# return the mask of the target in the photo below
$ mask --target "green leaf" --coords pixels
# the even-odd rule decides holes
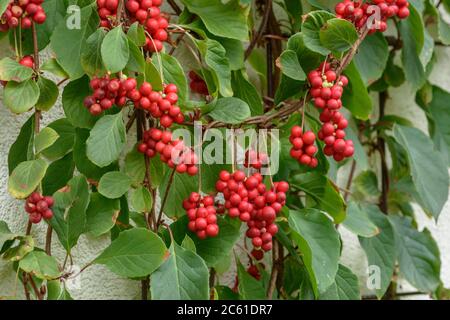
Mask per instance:
[[[90,199],[89,188],[86,178],[83,176],[76,176],[69,181],[66,187],[60,190],[53,195],[55,203],[53,207],[54,217],[49,222],[57,234],[62,246],[67,250],[65,251],[70,252],[71,248],[76,245],[79,237],[85,230],[86,222],[86,211],[88,207]]]
[[[129,58],[130,52],[128,44],[128,40],[125,34],[122,29],[122,25],[113,29],[106,34],[102,43],[101,48],[101,55],[105,66],[108,71],[112,73],[115,73],[123,70],[127,63]]]
[[[226,56],[226,52],[224,47],[217,41],[209,39],[206,40],[199,40],[195,41],[201,53],[204,58],[207,65],[214,76],[214,81],[221,95],[225,97],[230,97],[234,94],[231,85],[231,72],[228,59]]]
[[[1,254],[6,246],[5,244],[17,238],[19,236],[18,235],[11,232],[6,222],[0,220],[0,254]]]
[[[413,228],[411,217],[390,216],[389,218],[395,230],[397,254],[400,267],[400,272],[405,276],[406,280],[419,290],[426,292],[432,292],[436,290],[440,283],[440,270],[441,264],[439,254],[439,248],[428,230],[420,232]]]
[[[183,240],[181,244],[182,247],[186,249],[191,251],[196,252],[196,247],[194,241],[187,235],[186,235]]]
[[[394,136],[396,140],[404,149],[408,156],[408,161],[414,185],[420,198],[420,203],[426,212],[432,214],[437,219],[448,197],[449,177],[447,167],[441,153],[435,150],[433,143],[425,134],[418,129],[398,125],[394,125]],[[430,167],[430,159],[433,159],[433,165]]]
[[[87,157],[95,164],[100,167],[105,167],[117,160],[126,142],[126,132],[124,123],[122,117],[122,112],[115,115],[107,115],[102,117],[95,125],[91,131],[88,140],[86,141],[87,149]]]
[[[144,179],[146,171],[145,160],[145,156],[141,153],[137,151],[136,145],[125,157],[124,171],[132,180],[134,185],[140,185]],[[155,159],[151,159],[151,163],[152,161]]]
[[[40,93],[39,98],[36,104],[36,108],[39,110],[46,111],[50,110],[55,104],[58,98],[59,94],[59,90],[56,84],[52,81],[41,76],[40,76],[37,81]]]
[[[238,286],[240,295],[243,300],[265,300],[266,298],[265,294],[265,290],[263,286],[262,281],[259,281],[253,277],[246,271],[244,267],[237,258],[237,270],[239,282]]]
[[[355,118],[362,120],[367,120],[372,111],[372,101],[369,95],[366,87],[354,63],[352,63],[345,69],[344,74],[349,78],[349,84],[345,89],[342,98],[343,105],[349,110]]]
[[[89,85],[89,78],[86,76],[82,78],[74,81],[72,81],[65,86],[62,96],[62,101],[64,112],[67,118],[74,127],[86,128],[88,129],[92,128],[97,120],[97,118],[91,115],[88,109],[84,106],[83,102],[85,98],[91,94],[91,91]]]
[[[148,189],[142,186],[141,186],[133,192],[131,199],[131,204],[134,209],[138,212],[150,212],[152,207],[153,201],[152,195],[151,194],[148,190]]]
[[[9,175],[22,161],[32,160],[34,157],[34,124],[35,118],[34,113],[24,124],[20,130],[20,132],[15,142],[12,144],[8,154],[8,167]]]
[[[8,57],[0,60],[0,80],[5,81],[12,81],[21,82],[30,79],[33,74],[33,69],[22,65],[15,60]]]
[[[47,290],[48,292],[47,296],[47,300],[73,300],[69,293],[65,287],[65,284],[60,282],[60,280],[53,280],[47,282]]]
[[[35,150],[36,154],[40,153],[44,150],[51,146],[56,142],[59,137],[58,133],[50,127],[47,127],[43,129],[35,136]]]
[[[99,182],[98,191],[104,196],[110,199],[115,199],[119,198],[125,194],[130,188],[131,184],[131,180],[126,174],[116,171],[112,172],[109,172],[103,175]]]
[[[346,214],[346,207],[343,199],[336,187],[327,177],[315,172],[309,172],[311,173],[300,174],[293,176],[290,182],[292,186],[304,192],[315,201],[314,207],[324,211],[332,216],[336,224],[344,221]]]
[[[127,71],[132,71],[140,73],[142,73],[145,71],[146,63],[143,55],[139,48],[130,40],[129,41],[128,39],[130,52],[129,59],[126,66]]]
[[[169,250],[170,254],[169,258],[154,272],[152,276],[151,295],[153,300],[209,300],[209,271],[204,261],[194,252],[183,248],[173,242]]]
[[[32,79],[30,79],[23,82],[17,83],[19,82],[9,81],[4,89],[4,102],[5,106],[9,108],[12,112],[18,114],[26,112],[32,108],[38,102],[40,93],[38,84]]]
[[[419,58],[419,54],[422,48],[423,42],[423,26],[420,15],[416,11],[413,6],[410,6],[410,15],[408,19],[402,20],[399,23],[399,29],[403,43],[402,56],[401,56],[406,78],[411,85],[413,90],[419,89],[424,83],[426,79],[425,75],[424,68]],[[421,37],[416,35],[419,33],[421,29],[421,35],[422,43],[417,42]]]
[[[105,67],[103,63],[101,51],[102,44],[104,40],[107,33],[105,29],[100,28],[90,35],[86,41],[86,45],[85,49],[81,54],[81,64],[85,72],[90,75],[95,75],[99,76],[103,75],[105,71]]]
[[[334,18],[328,20],[322,27],[319,32],[319,38],[322,45],[326,48],[333,52],[344,52],[350,49],[355,42],[358,38],[358,35],[354,26],[351,22],[343,19]]]
[[[260,115],[263,113],[263,109],[262,100],[256,88],[250,81],[246,79],[244,74],[245,70],[238,70],[232,72],[232,78],[231,80],[232,88],[235,97],[240,99],[248,104],[252,115]]]
[[[76,129],[76,135],[73,154],[74,154],[74,160],[77,170],[88,178],[97,181],[99,181],[102,176],[109,171],[118,170],[117,166],[115,163],[109,166],[102,168],[97,166],[91,162],[88,158],[86,154],[86,142],[89,136],[89,131],[85,129]]]
[[[209,31],[213,34],[218,36],[245,41],[249,39],[249,32],[247,22],[248,9],[245,7],[240,5],[238,0],[230,0],[227,4],[223,4],[220,0],[182,0],[189,10],[200,17]]]
[[[325,292],[320,295],[320,300],[360,300],[361,296],[359,290],[359,285],[357,276],[348,268],[340,264],[338,271],[336,275],[335,281]]]
[[[73,176],[75,165],[73,159],[73,155],[74,154],[70,153],[62,158],[55,161],[50,164],[42,181],[43,194],[47,195],[51,195],[66,185]]]
[[[151,84],[154,90],[161,91],[163,90],[163,85],[160,73],[159,72],[154,64],[148,61],[145,65],[144,79]]]
[[[58,277],[61,273],[59,270],[58,263],[54,257],[48,256],[45,252],[39,251],[33,251],[26,255],[19,263],[19,268],[26,272],[31,274],[41,279],[53,279]]]
[[[56,76],[64,79],[69,77],[67,73],[64,70],[59,64],[55,58],[52,58],[45,61],[40,68],[41,71],[45,71],[50,73]]]
[[[164,208],[164,213],[170,217],[180,217],[186,214],[182,206],[183,200],[189,197],[190,193],[198,188],[198,183],[196,179],[185,174],[181,174],[175,173],[173,177],[173,182],[168,194],[166,204]],[[165,194],[171,174],[172,174],[172,170],[167,171],[161,184],[159,187],[159,194]]]
[[[40,159],[36,160],[32,160],[23,162],[18,165],[13,171],[9,179],[8,184],[8,190],[10,194],[14,197],[18,199],[24,199],[34,191],[39,185],[41,181],[45,175],[48,165],[44,160]]]
[[[318,11],[314,11],[307,14],[303,21],[302,27],[302,31],[304,43],[310,50],[321,54],[326,55],[330,53],[330,50],[324,47],[320,40],[320,32],[321,28],[325,25],[328,20],[335,18],[335,16],[327,11],[320,10]]]
[[[356,190],[362,193],[363,193],[363,195],[368,197],[371,196],[375,197],[375,198],[379,197],[380,193],[381,193],[379,189],[378,188],[378,180],[376,174],[372,171],[369,170],[361,172],[354,181],[353,185]]]
[[[363,237],[371,237],[375,236],[379,233],[379,229],[372,223],[367,214],[365,210],[355,202],[349,202],[347,209],[347,216],[343,223],[344,226],[351,231],[356,234]]]
[[[367,257],[369,267],[374,266],[379,268],[380,274],[371,274],[368,276],[373,276],[375,280],[379,279],[379,286],[376,290],[376,294],[379,299],[381,299],[388,288],[395,268],[396,255],[394,231],[386,215],[384,215],[376,205],[367,205],[363,207],[372,222],[377,226],[380,231],[380,233],[374,237],[368,238],[359,237],[359,241]],[[373,270],[373,272],[377,272],[377,270]],[[372,283],[375,285],[378,283]]]
[[[140,47],[144,46],[146,43],[146,37],[144,27],[138,22],[134,22],[129,28],[127,32],[127,37],[136,45]]]
[[[361,77],[365,84],[369,84],[377,80],[382,76],[389,58],[389,51],[388,44],[384,36],[379,32],[377,32],[372,35],[367,36],[358,48],[358,51],[353,60],[360,73]]]
[[[61,118],[49,124],[47,127],[53,129],[58,134],[58,138],[53,145],[44,150],[42,153],[46,158],[53,160],[58,159],[64,156],[69,153],[73,149],[75,137],[75,130],[69,121],[65,118]]]
[[[220,121],[225,123],[234,124],[238,124],[250,117],[251,114],[250,109],[247,103],[237,98],[231,97],[218,99],[214,104],[213,109],[209,114],[214,120]]]
[[[0,0],[0,17],[5,12],[7,8],[10,3],[10,1],[8,0]]]
[[[62,19],[57,26],[52,34],[50,43],[51,47],[55,53],[58,62],[69,75],[72,80],[74,80],[82,77],[84,73],[81,63],[81,53],[85,51],[87,38],[98,29],[99,19],[96,8],[93,6],[85,6],[80,11],[80,28],[73,28],[72,22],[74,17],[70,17],[67,19]]]
[[[321,212],[314,209],[306,209],[297,211],[290,211],[288,220],[291,228],[297,234],[294,238],[303,254],[303,260],[310,275],[311,280],[319,292],[323,292],[334,282],[337,271],[341,245],[338,234],[334,226],[332,221]]]
[[[297,80],[302,81],[306,79],[306,75],[302,68],[298,59],[297,56],[296,52],[292,50],[286,50],[281,54],[279,62],[280,62],[280,67],[283,74],[295,80]]]
[[[19,238],[19,242],[17,245],[6,250],[3,255],[3,259],[9,261],[15,262],[20,260],[28,254],[34,250],[34,241],[31,235],[27,236],[21,236],[17,238]]]
[[[187,100],[188,96],[188,86],[186,78],[182,67],[176,58],[165,53],[161,53],[151,61],[155,64],[156,69],[159,74],[160,66],[162,62],[162,68],[164,79],[165,84],[174,84],[177,86],[178,90],[179,104],[182,105]]]
[[[87,220],[86,227],[86,231],[96,237],[98,237],[106,233],[113,228],[116,222],[117,217],[120,211],[120,203],[119,199],[114,199],[112,200],[104,197],[98,193],[92,193],[89,205],[87,209],[86,216]]]
[[[144,277],[154,272],[164,261],[168,256],[168,251],[163,242],[159,236],[148,230],[141,228],[137,228],[121,232],[117,238],[94,260],[94,263],[106,265],[108,269],[122,277]]]

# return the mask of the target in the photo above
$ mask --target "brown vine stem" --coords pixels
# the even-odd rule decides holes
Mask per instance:
[[[177,15],[180,15],[182,12],[181,8],[178,5],[175,1],[176,0],[168,0],[169,5],[170,5]]]
[[[275,239],[273,243],[272,256],[272,269],[270,278],[269,282],[269,286],[267,292],[267,298],[268,300],[272,300],[273,294],[275,290],[278,276],[279,269],[278,252],[278,243]]]
[[[168,198],[168,195],[170,191],[170,189],[173,183],[173,179],[176,172],[176,169],[173,169],[169,178],[168,184],[166,189],[165,192],[158,217],[156,225],[156,229],[161,223],[161,221],[164,208]]]
[[[354,175],[356,168],[356,162],[353,158],[352,163],[352,165],[350,171],[346,186],[346,189],[344,195],[344,200],[347,201],[348,197],[350,194],[350,190],[352,183]]]
[[[338,77],[340,76],[343,71],[351,62],[354,56],[357,52],[360,45],[367,35],[369,31],[369,30],[365,24],[364,27],[360,30],[358,38],[352,46],[350,50],[343,58],[339,66],[336,70],[336,73]]]
[[[257,43],[259,43],[267,27],[267,23],[269,19],[270,12],[272,7],[272,0],[267,0],[266,2],[265,9],[262,22],[261,23],[258,30],[247,48],[245,52],[244,59],[245,60],[247,60]]]

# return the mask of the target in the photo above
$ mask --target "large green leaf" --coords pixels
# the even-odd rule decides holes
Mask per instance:
[[[344,93],[342,97],[342,101],[344,106],[350,111],[355,118],[362,120],[367,120],[372,111],[372,101],[369,95],[366,87],[356,67],[353,62],[345,69],[344,74],[348,77],[349,81],[348,86],[344,89]]]
[[[208,114],[215,120],[220,121],[226,123],[232,124],[236,124],[240,123],[250,117],[251,113],[248,104],[240,99],[232,97],[225,98],[220,98],[215,102],[212,111]]]
[[[45,175],[48,165],[45,160],[40,159],[21,162],[13,171],[8,181],[8,190],[11,195],[16,198],[20,199],[24,199],[34,191],[39,185],[41,181]]]
[[[340,264],[338,271],[336,275],[335,281],[325,292],[320,295],[320,300],[360,300],[361,296],[359,290],[359,285],[357,276],[348,268]]]
[[[181,0],[186,5],[190,12],[194,13],[200,17],[209,31],[214,35],[245,41],[249,39],[249,32],[247,22],[248,9],[245,7],[240,5],[238,0],[230,0],[227,4],[223,4],[220,0]]]
[[[108,71],[112,73],[115,73],[120,71],[127,65],[130,53],[129,45],[128,44],[128,40],[125,34],[122,29],[122,25],[113,29],[107,33],[103,40],[101,47],[101,55],[105,66]]]
[[[52,146],[59,137],[58,133],[54,130],[52,128],[46,127],[41,130],[35,137],[35,150],[36,154],[38,154],[49,147]]]
[[[151,295],[153,300],[209,300],[209,272],[205,262],[194,252],[186,249],[173,242],[169,250],[170,256],[153,274],[151,278]]]
[[[168,251],[160,237],[156,234],[143,228],[136,228],[121,232],[117,238],[94,260],[94,263],[103,264],[113,272],[123,277],[141,277],[146,276],[154,272],[168,257]]]
[[[36,109],[44,111],[49,111],[55,104],[58,98],[59,94],[59,90],[56,84],[52,81],[41,76],[40,76],[37,81],[40,93],[39,98],[36,104]]]
[[[16,141],[12,144],[8,154],[8,167],[9,175],[22,161],[32,160],[34,157],[34,127],[35,115],[33,114],[24,124],[21,129]]]
[[[295,233],[294,239],[297,243],[303,255],[303,260],[310,275],[311,280],[318,292],[324,292],[334,282],[337,271],[341,245],[338,234],[332,221],[323,213],[315,209],[305,209],[296,211],[290,211],[288,222],[290,226]]]
[[[281,55],[279,59],[280,66],[282,73],[292,79],[302,81],[306,79],[306,75],[302,68],[298,59],[295,51],[291,50],[285,50]]]
[[[388,44],[384,36],[379,32],[377,32],[372,35],[367,36],[358,48],[358,51],[353,60],[365,84],[369,84],[380,78],[382,75],[387,63],[389,55],[389,51]]]
[[[15,60],[8,57],[0,60],[0,80],[5,81],[12,81],[21,82],[30,79],[33,73],[33,69],[22,65]]]
[[[331,215],[336,223],[340,223],[345,219],[346,213],[346,207],[343,199],[336,187],[327,177],[316,172],[312,172],[310,173],[300,174],[293,176],[290,182],[292,186],[304,192],[315,201],[314,207],[326,212]]]
[[[53,145],[45,149],[42,153],[46,158],[53,160],[58,159],[64,156],[69,153],[73,149],[75,137],[75,130],[69,121],[65,118],[61,118],[49,124],[47,127],[53,129],[58,134],[58,138]]]
[[[81,53],[85,51],[87,38],[97,29],[99,24],[99,18],[95,6],[85,6],[80,11],[80,24],[78,28],[73,28],[74,26],[70,24],[73,23],[74,16],[61,20],[55,29],[51,37],[51,47],[56,54],[56,58],[58,62],[69,75],[72,80],[82,77],[84,73],[81,63]]]
[[[73,160],[73,155],[74,154],[70,153],[62,158],[55,161],[50,164],[42,181],[42,186],[43,194],[47,195],[51,195],[66,185],[73,175],[75,167],[75,164]]]
[[[101,51],[103,41],[106,35],[106,29],[100,28],[92,34],[89,37],[86,42],[86,46],[85,50],[81,54],[81,64],[85,72],[90,75],[95,75],[99,76],[103,74],[105,70],[105,67],[103,63]]]
[[[440,283],[440,269],[441,265],[439,249],[435,241],[428,230],[420,232],[415,229],[412,225],[412,220],[408,217],[390,216],[389,218],[393,225],[395,231],[397,254],[401,272],[410,283],[419,290],[426,292],[432,292],[436,290]]]
[[[95,164],[100,167],[105,167],[117,160],[126,142],[126,132],[124,123],[122,117],[122,112],[115,115],[107,115],[102,117],[95,125],[91,131],[88,140],[86,141],[87,149],[87,157]]]
[[[214,81],[221,95],[225,97],[230,97],[234,94],[231,85],[231,72],[229,62],[226,56],[226,50],[219,42],[215,40],[208,39],[206,40],[199,40],[195,41],[201,53],[204,58],[207,65],[212,73],[214,77]]]
[[[11,232],[6,222],[0,220],[0,254],[3,253],[4,247],[4,246],[7,247],[8,246],[7,243],[10,242],[18,237],[18,235],[14,233]]]
[[[254,85],[250,81],[246,79],[244,74],[244,70],[237,70],[232,72],[232,88],[235,97],[240,99],[248,104],[252,115],[261,115],[263,112],[263,108],[262,99]]]
[[[114,227],[118,215],[120,210],[120,203],[119,199],[109,199],[104,197],[98,193],[92,193],[89,205],[87,209],[86,216],[87,220],[86,227],[86,232],[87,232],[97,237],[103,235]]]
[[[131,183],[131,179],[125,174],[118,171],[112,171],[114,172],[109,172],[102,176],[99,182],[98,191],[104,196],[110,199],[116,199],[121,197],[130,189]]]
[[[403,43],[402,54],[402,59],[403,67],[405,72],[406,78],[414,90],[416,90],[422,86],[426,80],[424,68],[419,58],[423,43],[424,38],[423,25],[421,17],[414,8],[413,6],[410,6],[410,15],[408,19],[402,20],[399,23],[399,29]]]
[[[152,207],[153,201],[152,195],[147,188],[141,186],[134,191],[131,198],[131,204],[134,209],[138,212],[150,212]]]
[[[53,279],[59,277],[60,273],[57,260],[52,256],[48,256],[45,252],[39,251],[33,251],[26,255],[19,263],[19,268],[26,272],[31,274],[41,279]]]
[[[304,43],[309,49],[313,51],[321,54],[326,55],[330,53],[329,49],[325,48],[320,39],[320,32],[321,28],[325,25],[327,21],[334,18],[334,15],[327,11],[320,10],[308,13],[304,19],[303,17],[302,31],[303,35]]]
[[[89,83],[89,78],[85,76],[85,77],[72,81],[65,86],[62,96],[62,101],[64,112],[67,118],[74,127],[86,128],[89,129],[93,127],[97,119],[96,117],[92,116],[88,109],[84,106],[83,102],[85,98],[91,94]]]
[[[367,257],[369,267],[372,266],[379,268],[380,274],[370,274],[374,280],[380,280],[379,285],[377,288],[378,283],[374,282],[373,284],[376,291],[376,294],[379,299],[384,295],[389,286],[394,270],[396,258],[395,239],[393,229],[386,215],[384,215],[376,205],[367,205],[362,208],[368,215],[371,221],[377,226],[380,231],[379,234],[371,238],[359,237],[359,241]],[[375,268],[372,272],[376,272]]]
[[[62,245],[69,253],[73,246],[77,243],[79,236],[85,231],[86,219],[86,211],[90,200],[89,187],[86,178],[82,176],[76,176],[69,181],[66,188],[64,188],[57,192],[53,195],[55,202],[53,207],[54,217],[49,222],[57,234]]]
[[[369,218],[366,211],[356,202],[349,202],[347,209],[347,214],[346,218],[343,223],[344,226],[351,231],[356,234],[363,237],[373,237],[379,233],[379,229],[372,222]]]
[[[198,180],[185,174],[181,174],[175,173],[172,184],[169,190],[168,197],[163,211],[167,215],[171,217],[179,217],[185,214],[182,204],[183,200],[189,197],[190,193],[194,190],[198,189]],[[161,195],[165,195],[172,171],[172,170],[166,172],[166,174],[159,188],[159,192]]]
[[[350,49],[355,42],[358,38],[358,35],[354,26],[351,22],[343,19],[334,18],[328,20],[322,27],[319,32],[319,38],[322,45],[333,52],[344,52]]]
[[[4,102],[5,106],[9,108],[12,112],[18,114],[26,112],[36,105],[39,99],[40,90],[38,85],[32,78],[23,82],[18,83],[10,80],[4,89]]]
[[[259,281],[253,277],[246,271],[244,267],[237,258],[237,275],[239,282],[238,286],[239,290],[240,297],[244,300],[266,300],[265,292],[262,281]]]
[[[422,206],[427,212],[431,214],[437,219],[448,197],[449,177],[447,167],[441,153],[435,150],[433,143],[425,134],[418,129],[410,127],[394,125],[394,136],[396,140],[404,149],[408,157],[408,163],[411,171],[412,179]],[[433,159],[433,165],[430,167],[430,159]]]

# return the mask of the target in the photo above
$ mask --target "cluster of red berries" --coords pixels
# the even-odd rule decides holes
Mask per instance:
[[[219,232],[219,228],[217,224],[217,220],[216,209],[214,206],[214,197],[208,196],[202,197],[198,192],[192,192],[189,197],[183,201],[183,207],[186,211],[189,221],[188,226],[189,230],[195,233],[199,239],[204,239],[208,237],[213,237],[217,236]]]
[[[291,130],[290,140],[292,147],[290,151],[290,155],[300,163],[309,167],[314,168],[318,166],[318,161],[315,155],[319,149],[314,145],[316,137],[312,131],[308,131],[304,132],[300,126],[294,126]]]
[[[257,151],[253,150],[247,150],[245,154],[244,167],[248,168],[251,167],[257,170],[261,169],[264,165],[268,164],[268,155],[265,153],[258,153]]]
[[[338,110],[342,107],[341,97],[343,92],[343,87],[348,86],[348,79],[343,75],[338,78],[335,72],[331,68],[330,63],[323,63],[315,70],[311,71],[308,75],[308,79],[311,85],[311,95],[314,100],[315,106],[321,110],[320,120],[324,123],[318,134],[319,139],[325,142],[324,153],[328,156],[332,156],[337,162],[349,157],[353,156],[354,152],[353,142],[351,140],[345,141],[346,134],[344,130],[348,127],[348,122]]]
[[[43,196],[37,192],[33,192],[27,199],[25,205],[25,210],[29,215],[30,221],[35,224],[39,223],[42,219],[48,220],[53,217],[53,212],[50,208],[53,206],[54,202],[53,198],[49,196]]]
[[[156,128],[152,128],[144,132],[143,138],[143,142],[138,145],[138,151],[150,158],[154,157],[158,153],[160,154],[160,158],[163,162],[167,163],[170,168],[174,168],[179,173],[186,173],[191,176],[198,174],[198,166],[197,168],[198,161],[197,157],[192,149],[184,144],[182,140],[172,140],[172,133],[169,131],[163,131]]]
[[[35,64],[34,63],[34,59],[32,56],[28,55],[26,56],[25,56],[18,62],[22,65],[29,68],[34,68]],[[7,82],[7,81],[0,80],[0,84],[3,86],[6,86]]]
[[[369,33],[373,33],[378,30],[382,32],[386,31],[387,27],[386,19],[396,16],[400,19],[404,19],[408,17],[410,13],[408,7],[410,3],[406,0],[373,0],[370,2],[355,1],[349,0],[344,0],[343,2],[339,2],[334,8],[338,18],[342,18],[353,22],[358,29],[361,29],[366,23],[370,23],[369,27]],[[379,14],[374,21],[370,21],[369,17],[376,14]]]
[[[119,4],[119,0],[97,0],[97,9],[100,19],[100,26],[109,29],[113,27],[112,22],[109,18],[114,17],[117,15],[118,6]]]
[[[247,177],[243,171],[236,171],[232,174],[227,171],[222,171],[219,175],[219,179],[216,183],[216,191],[223,193],[225,201],[225,207],[228,211],[229,216],[233,218],[239,217],[240,220],[247,223],[248,229],[246,233],[247,237],[252,238],[252,243],[255,248],[261,248],[265,251],[271,250],[272,246],[272,238],[278,232],[278,228],[275,222],[276,216],[285,204],[286,196],[289,186],[286,182],[275,182],[272,190],[268,190],[263,182],[263,177],[259,172]]]
[[[133,78],[123,79],[111,78],[108,74],[101,78],[94,77],[90,82],[90,86],[93,91],[92,95],[85,98],[84,104],[89,110],[92,115],[100,115],[104,110],[108,110],[114,105],[122,108],[126,103],[128,98],[135,89],[137,84],[136,80]]]
[[[184,116],[180,109],[176,104],[178,101],[177,86],[173,84],[166,85],[163,92],[154,91],[150,83],[144,82],[139,89],[131,92],[129,96],[134,103],[135,107],[146,110],[155,118],[159,118],[162,127],[169,128],[174,122],[180,124],[184,122]]]
[[[197,93],[201,95],[209,95],[209,93],[208,88],[206,83],[198,74],[193,71],[190,71],[188,75],[190,80],[190,88],[192,92]]]
[[[20,23],[21,29],[27,29],[31,28],[33,22],[39,24],[43,24],[46,20],[46,15],[44,10],[41,5],[45,0],[21,0],[17,1],[11,0],[10,1],[5,11],[0,18],[0,32],[7,32],[10,28],[12,29],[18,27]]]

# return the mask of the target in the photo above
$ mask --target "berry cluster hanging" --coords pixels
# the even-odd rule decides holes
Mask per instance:
[[[46,14],[42,6],[44,0],[19,0],[21,1],[10,0],[8,5],[5,11],[0,18],[0,32],[6,32],[10,29],[14,29],[20,25],[22,29],[27,29],[31,28],[33,22],[39,24],[43,24],[46,20]]]
[[[356,27],[360,30],[366,23],[369,29],[369,34],[378,31],[384,32],[387,28],[387,19],[395,16],[400,19],[404,19],[408,17],[410,13],[408,7],[410,3],[406,0],[374,0],[366,2],[347,0],[342,1],[344,2],[339,2],[335,7],[336,16],[347,20],[353,22]],[[370,20],[373,15],[377,19]],[[379,17],[375,16],[379,12]]]
[[[214,197],[208,196],[202,197],[198,192],[192,192],[189,197],[183,201],[183,207],[186,211],[187,216],[189,220],[188,226],[189,230],[195,233],[199,239],[204,239],[208,237],[216,237],[219,232],[219,228],[217,224],[216,208],[214,206]]]
[[[51,209],[54,203],[53,197],[49,196],[44,196],[37,192],[33,192],[27,199],[25,203],[25,211],[29,214],[29,218],[32,223],[37,224],[43,219],[48,220],[53,217],[53,212]]]

